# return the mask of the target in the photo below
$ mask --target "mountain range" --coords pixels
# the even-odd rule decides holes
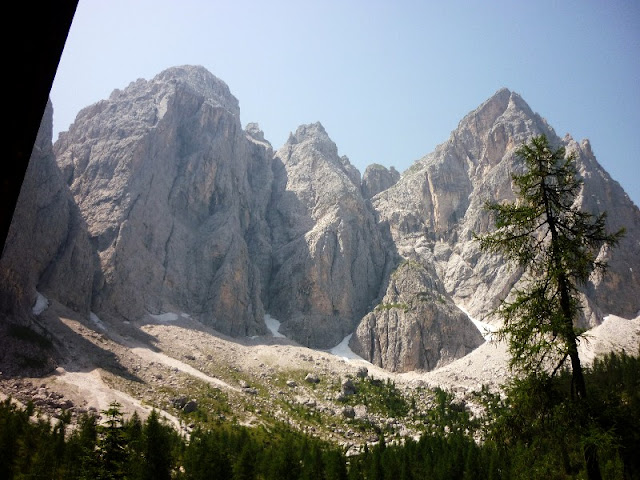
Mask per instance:
[[[280,149],[274,149],[256,123],[241,126],[239,104],[225,83],[200,66],[169,67],[151,80],[139,80],[79,112],[74,123],[52,144],[52,105],[45,113],[0,264],[0,312],[4,323],[48,328],[38,317],[37,301],[46,296],[87,318],[93,315],[112,323],[132,323],[165,315],[185,316],[230,337],[242,338],[268,334],[265,314],[281,321],[280,332],[304,346],[328,350],[350,335],[350,349],[375,365],[391,371],[433,370],[466,355],[485,342],[471,318],[496,323],[490,313],[518,282],[523,272],[507,265],[501,257],[480,252],[473,235],[491,231],[492,219],[484,209],[485,202],[515,199],[511,175],[522,167],[514,150],[534,135],[545,134],[553,144],[574,153],[584,185],[576,203],[590,213],[608,212],[608,231],[624,226],[627,234],[616,249],[603,248],[599,256],[610,264],[606,276],[592,276],[582,290],[581,328],[596,327],[607,314],[630,318],[640,315],[640,210],[597,162],[588,140],[576,141],[569,135],[562,137],[516,93],[503,88],[462,119],[446,141],[402,173],[373,164],[362,174],[343,156],[320,123],[299,126]],[[9,347],[1,355],[13,355]]]

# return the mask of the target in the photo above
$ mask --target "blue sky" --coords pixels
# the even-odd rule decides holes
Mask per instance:
[[[575,139],[589,138],[599,162],[623,187],[638,206],[640,201],[640,2],[634,0],[530,1],[355,1],[137,0],[80,0],[51,93],[54,109],[54,139],[72,123],[78,111],[139,78],[149,79],[167,67],[185,64],[201,64],[228,84],[240,103],[242,124],[257,121],[274,147],[279,148],[300,124],[320,121],[339,148],[362,173],[370,162],[404,169],[447,139],[462,117],[504,86],[518,93],[562,135],[569,132]]]

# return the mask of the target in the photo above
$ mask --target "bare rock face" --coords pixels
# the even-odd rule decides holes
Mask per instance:
[[[0,296],[3,300],[0,314],[15,318],[28,316],[36,299],[36,290],[45,295],[52,297],[79,312],[88,313],[91,302],[91,295],[94,272],[94,258],[87,234],[87,227],[59,170],[52,150],[52,122],[53,110],[50,101],[45,111],[24,180],[0,264]]]
[[[484,342],[482,335],[469,319],[451,300],[438,279],[434,270],[417,262],[405,260],[392,274],[383,300],[368,314],[363,318],[349,344],[353,351],[374,364],[393,371],[402,372],[418,369],[430,370],[449,363],[469,353]]]
[[[383,247],[374,217],[364,200],[346,157],[339,157],[337,149],[320,123],[299,127],[284,146],[276,153],[274,168],[274,185],[269,220],[272,229],[273,267],[269,293],[269,312],[283,322],[281,330],[305,345],[324,348],[335,345],[355,327],[355,322],[364,315],[378,295],[388,254]]]
[[[100,257],[102,283],[95,288],[94,311],[135,320],[147,313],[185,312],[227,334],[242,335],[265,332],[260,294],[266,270],[265,250],[260,248],[268,239],[264,220],[271,174],[271,148],[254,124],[246,134],[240,126],[238,103],[224,83],[201,67],[186,66],[167,69],[150,81],[138,80],[122,91],[115,91],[110,98],[82,110],[68,132],[63,134],[55,146],[57,158],[88,226],[92,242]],[[255,252],[256,262],[251,262],[250,244]]]
[[[371,198],[394,185],[400,178],[399,172],[393,167],[387,168],[378,164],[373,164],[368,166],[367,167],[363,175],[361,188],[363,196],[367,199]]]
[[[418,259],[420,263],[434,265],[439,277],[455,303],[463,306],[474,316],[485,317],[509,291],[520,278],[522,272],[507,267],[501,257],[481,253],[471,233],[483,234],[493,228],[493,221],[483,208],[486,201],[512,200],[516,197],[512,189],[511,172],[518,171],[520,164],[514,157],[514,150],[533,135],[546,134],[552,143],[566,145],[568,151],[576,150],[579,170],[585,181],[583,192],[578,201],[583,209],[597,214],[604,210],[611,213],[608,228],[613,231],[623,224],[627,229],[627,236],[618,249],[601,253],[609,260],[610,274],[602,279],[595,278],[585,289],[584,326],[592,326],[606,313],[634,317],[640,309],[639,299],[630,291],[640,291],[640,257],[638,253],[640,233],[638,226],[640,213],[620,187],[597,163],[587,142],[578,144],[568,137],[563,140],[557,137],[551,127],[516,94],[504,88],[464,118],[448,140],[410,168],[398,183],[372,200],[381,222],[387,222],[399,253],[406,258]],[[613,291],[625,293],[612,295]]]
[[[88,238],[86,225],[56,164],[52,149],[52,108],[49,101],[44,114],[22,186],[0,263],[0,369],[5,376],[39,376],[54,369],[59,356],[54,344],[48,341],[45,323],[38,317],[47,304],[39,293],[50,299],[54,298],[79,312],[88,315],[92,297],[92,284],[97,263]]]

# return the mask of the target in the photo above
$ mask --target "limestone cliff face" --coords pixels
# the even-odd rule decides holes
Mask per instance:
[[[320,123],[300,127],[276,154],[274,166],[274,186],[269,217],[273,238],[273,272],[269,289],[269,311],[283,322],[282,330],[302,343],[317,347],[329,347],[336,344],[355,327],[355,323],[371,306],[372,301],[378,296],[388,255],[384,248],[372,213],[365,202],[359,190],[360,178],[353,175],[353,168],[345,157],[339,157],[336,145],[331,140]]]
[[[79,312],[88,313],[91,302],[91,295],[94,272],[94,257],[88,238],[86,225],[56,164],[52,148],[52,119],[53,111],[50,101],[45,111],[24,180],[0,264],[0,315],[6,316],[12,322],[27,318],[36,299],[36,290],[49,297],[54,298]]]
[[[640,309],[637,296],[629,291],[640,291],[640,285],[637,272],[640,267],[638,218],[640,213],[619,186],[597,163],[587,142],[578,144],[568,137],[563,140],[557,137],[551,127],[516,94],[504,88],[464,118],[448,140],[409,169],[397,184],[375,197],[372,201],[381,221],[387,221],[400,255],[434,266],[448,293],[456,303],[465,306],[474,316],[485,317],[520,278],[520,271],[508,269],[500,257],[481,254],[472,237],[473,232],[481,234],[492,228],[493,221],[484,210],[484,202],[514,198],[510,173],[518,170],[518,164],[514,158],[514,150],[533,135],[546,134],[552,143],[566,145],[568,150],[576,150],[580,173],[585,179],[584,191],[579,201],[584,209],[597,214],[604,210],[611,213],[609,227],[612,231],[625,224],[628,234],[620,247],[610,252],[603,252],[610,260],[610,275],[602,279],[595,279],[586,289],[585,314],[582,322],[593,326],[604,312],[634,317]],[[623,299],[620,295],[609,295],[614,291],[626,292]]]
[[[100,257],[102,283],[95,288],[94,307],[97,311],[131,319],[139,318],[146,313],[185,312],[225,333],[236,335],[254,334],[264,331],[262,302],[260,296],[265,271],[264,250],[259,248],[266,240],[263,228],[271,171],[271,146],[261,138],[257,127],[252,126],[246,134],[240,126],[238,103],[224,83],[201,67],[184,66],[168,69],[149,81],[139,80],[104,100],[81,111],[69,131],[55,144],[57,158],[88,226],[92,242]],[[249,244],[254,247],[256,262],[252,262]]]

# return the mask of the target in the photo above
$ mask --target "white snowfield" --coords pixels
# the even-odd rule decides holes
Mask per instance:
[[[329,353],[341,358],[347,362],[350,360],[360,360],[369,363],[364,359],[351,350],[348,344],[353,334],[349,334],[336,346],[329,350]]]
[[[90,312],[89,318],[100,330],[105,331],[106,331],[106,327],[104,324],[96,314],[92,312]]]
[[[43,295],[39,292],[36,291],[36,300],[32,309],[32,313],[37,316],[41,314],[48,308],[49,304],[49,300]]]
[[[367,361],[352,351],[348,345],[353,334],[349,334],[336,346],[328,350],[328,352],[342,359],[347,362],[351,360],[359,360],[368,363]],[[266,326],[274,338],[288,338],[279,331],[281,322],[276,319],[269,314],[265,314],[264,319]]]
[[[485,340],[487,342],[491,341],[495,332],[499,327],[490,324],[476,319],[470,315],[468,311],[461,305],[456,305],[460,310],[467,315],[467,316],[473,323],[480,332]]]
[[[266,325],[273,337],[278,338],[286,338],[286,336],[279,332],[279,327],[280,329],[281,322],[272,317],[268,314],[265,314],[264,319]]]
[[[169,312],[165,313],[159,314],[150,314],[148,315],[156,321],[163,323],[174,322],[178,320],[179,319],[179,315],[175,313]]]

